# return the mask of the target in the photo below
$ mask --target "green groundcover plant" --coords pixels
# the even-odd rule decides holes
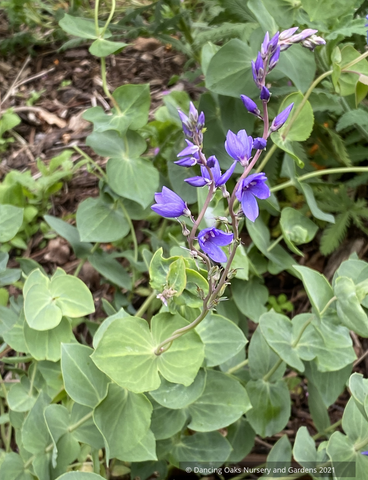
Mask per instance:
[[[83,114],[94,127],[86,142],[98,155],[109,158],[105,172],[86,154],[76,147],[99,179],[99,197],[82,201],[76,213],[76,227],[49,214],[44,217],[50,229],[68,241],[80,262],[73,276],[59,268],[49,276],[34,260],[22,258],[19,269],[7,268],[10,249],[24,222],[25,207],[7,202],[5,193],[14,186],[24,192],[25,184],[8,182],[0,207],[0,284],[22,287],[22,295],[1,298],[0,317],[1,354],[10,347],[17,355],[2,357],[6,374],[1,380],[0,403],[0,478],[7,480],[94,480],[129,475],[144,480],[153,475],[165,478],[173,467],[202,475],[232,473],[246,479],[248,472],[235,467],[254,447],[255,437],[271,437],[283,431],[291,418],[291,394],[305,377],[307,381],[309,409],[316,433],[313,437],[304,425],[298,429],[293,446],[284,434],[272,446],[265,465],[256,466],[264,478],[298,478],[306,474],[321,479],[368,478],[368,381],[352,370],[356,357],[350,332],[368,338],[368,264],[355,254],[338,266],[331,280],[299,262],[305,244],[311,242],[322,228],[326,250],[337,248],[339,241],[330,246],[331,228],[349,210],[343,231],[351,220],[364,233],[367,208],[356,190],[366,182],[368,169],[361,151],[366,140],[364,99],[368,91],[368,52],[360,54],[346,38],[367,33],[356,2],[303,0],[299,1],[217,2],[218,14],[231,22],[236,12],[246,25],[241,35],[220,46],[207,42],[201,50],[201,67],[207,90],[200,98],[198,109],[182,91],[166,95],[153,120],[148,122],[150,95],[148,85],[123,85],[110,94],[106,79],[106,57],[127,47],[113,36],[115,1],[106,22],[99,22],[99,1],[95,2],[95,21],[65,14],[59,24],[66,33],[90,42],[90,53],[100,58],[104,92],[111,102],[110,112],[94,106]],[[302,283],[311,306],[306,313],[292,315],[293,305],[285,295],[270,296],[264,281],[264,273],[276,276],[285,271]],[[88,319],[96,310],[92,293],[77,276],[87,260],[116,291],[113,302],[102,301],[107,318]],[[341,420],[331,425],[328,410],[347,386],[351,395]],[[309,140],[319,139],[323,169],[314,168],[304,150]],[[148,240],[139,245],[132,221],[148,219],[152,228],[142,231]],[[251,336],[248,331],[248,318],[258,325]],[[156,155],[144,157],[148,141]],[[252,243],[243,245],[244,231]]]

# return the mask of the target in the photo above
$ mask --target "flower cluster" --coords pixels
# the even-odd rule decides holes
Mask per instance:
[[[243,129],[236,133],[228,130],[224,146],[227,153],[234,161],[223,174],[218,159],[213,155],[207,159],[202,150],[205,121],[204,112],[199,113],[191,101],[188,115],[179,110],[179,114],[186,140],[187,145],[177,156],[176,164],[183,167],[192,167],[197,164],[200,166],[200,175],[184,179],[188,184],[198,188],[209,186],[209,194],[204,208],[207,208],[216,189],[220,188],[228,201],[230,214],[233,224],[238,222],[238,214],[242,212],[253,223],[259,215],[258,199],[267,199],[271,194],[266,182],[268,177],[263,173],[250,173],[262,151],[266,148],[269,135],[278,130],[285,124],[295,104],[290,104],[274,118],[270,125],[267,106],[272,94],[266,84],[266,77],[275,67],[279,61],[281,52],[298,43],[312,51],[317,45],[322,45],[326,42],[316,35],[317,30],[306,29],[297,34],[298,27],[294,27],[280,33],[278,32],[271,38],[267,31],[256,59],[252,64],[253,79],[260,92],[260,98],[262,105],[262,112],[254,100],[242,94],[241,99],[246,109],[265,123],[262,137],[253,138]],[[178,218],[183,215],[191,218],[194,223],[193,231],[189,233],[189,246],[193,251],[193,242],[198,226],[204,215],[204,210],[200,213],[197,222],[193,219],[186,203],[174,192],[163,186],[162,192],[155,195],[156,204],[151,207],[158,214],[167,218]],[[231,244],[235,238],[233,234],[213,227],[202,229],[198,234],[197,238],[200,248],[209,258],[218,263],[226,263],[227,257],[220,248]],[[226,189],[226,184],[232,176],[238,163],[243,167],[244,171],[230,196]],[[241,210],[236,215],[233,210],[235,198],[239,201]]]

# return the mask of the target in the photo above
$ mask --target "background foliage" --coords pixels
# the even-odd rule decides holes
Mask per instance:
[[[368,384],[360,373],[353,373],[357,359],[350,332],[368,338],[368,265],[355,254],[338,266],[332,279],[303,264],[306,243],[328,256],[338,248],[347,236],[366,236],[368,212],[366,201],[368,117],[367,103],[368,63],[364,57],[350,67],[366,47],[365,2],[282,0],[161,1],[116,9],[112,18],[106,5],[95,14],[87,2],[74,2],[66,12],[64,4],[4,2],[13,31],[25,25],[23,33],[1,42],[1,48],[32,47],[35,38],[52,25],[53,39],[64,39],[63,50],[87,42],[90,54],[100,58],[103,87],[112,111],[93,106],[83,114],[93,129],[85,142],[98,155],[109,159],[105,171],[86,154],[81,162],[73,165],[68,149],[47,164],[38,161],[39,178],[15,171],[8,173],[0,185],[0,287],[15,285],[17,295],[1,289],[0,326],[3,353],[8,347],[15,354],[4,356],[0,396],[1,457],[0,476],[9,480],[97,479],[130,475],[144,480],[157,471],[164,479],[174,466],[183,470],[188,465],[216,466],[238,463],[253,449],[255,438],[278,437],[267,458],[288,465],[293,458],[303,466],[324,464],[334,466],[335,474],[323,478],[344,478],[345,469],[354,468],[357,479],[367,478],[367,461]],[[155,194],[165,184],[184,199],[195,214],[203,204],[207,193],[183,183],[183,179],[197,174],[196,167],[181,170],[172,163],[185,144],[177,108],[188,111],[189,93],[175,90],[164,96],[162,105],[150,114],[150,85],[121,85],[110,94],[106,80],[106,56],[120,53],[133,38],[153,36],[187,56],[183,76],[171,82],[199,80],[197,85],[204,90],[196,102],[206,115],[205,152],[218,158],[223,170],[232,163],[223,146],[227,131],[245,129],[249,135],[259,136],[263,125],[246,111],[239,97],[243,93],[257,100],[250,70],[266,31],[273,33],[294,26],[317,29],[328,44],[312,53],[297,44],[283,53],[277,66],[268,78],[273,90],[269,108],[273,116],[295,101],[293,117],[282,131],[274,133],[257,169],[266,173],[273,196],[260,202],[261,214],[255,222],[242,221],[243,242],[234,260],[234,278],[224,294],[227,298],[191,332],[175,341],[170,349],[159,357],[153,352],[161,342],[196,318],[202,305],[201,292],[208,291],[208,272],[189,257],[179,223],[160,219],[150,208]],[[27,243],[38,230],[47,238],[57,235],[67,240],[80,262],[74,276],[60,269],[50,273],[26,256],[19,259],[19,268],[7,268],[9,256],[27,249]],[[86,164],[99,177],[99,196],[81,201],[75,214],[75,226],[51,214],[50,198]],[[96,317],[93,295],[77,275],[87,261],[115,291],[112,303],[103,299],[104,318]],[[298,429],[293,445],[284,432],[300,385],[306,386],[314,437],[304,425]],[[309,303],[298,313],[286,295],[269,295],[269,278],[278,282],[287,276],[303,285]],[[0,146],[6,150],[10,132],[21,120],[9,109],[0,118]],[[200,227],[212,226],[216,217],[228,217],[223,197],[216,194]],[[328,410],[347,386],[351,395],[340,421],[332,424]],[[169,287],[176,292],[165,307],[156,297]],[[134,222],[145,220],[144,240],[138,243]],[[79,335],[79,325],[86,325],[86,334]]]

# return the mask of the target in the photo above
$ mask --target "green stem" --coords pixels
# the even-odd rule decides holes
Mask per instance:
[[[304,96],[303,100],[301,102],[295,111],[282,134],[282,138],[285,140],[293,124],[296,120],[314,89],[322,80],[332,74],[334,72],[331,70],[329,70],[318,77],[311,85]]]
[[[362,60],[368,56],[368,51],[363,54],[359,56],[359,57],[347,64],[342,67],[341,70],[342,71],[349,69],[354,65],[358,63]]]
[[[336,302],[337,297],[335,296],[331,298],[327,303],[323,309],[320,313],[320,317],[324,316],[323,315],[329,307],[335,300]]]
[[[28,363],[34,360],[34,358],[33,357],[29,355],[30,356],[26,356],[8,357],[4,357],[0,360],[4,363],[9,364],[25,363]]]
[[[74,145],[73,148],[81,155],[98,170],[102,176],[105,180],[107,179],[107,175],[106,174],[96,162],[86,153],[77,146]]]
[[[292,345],[292,348],[295,348],[298,344],[301,339],[304,332],[309,325],[312,321],[313,319],[313,315],[311,315],[306,321],[303,325],[300,331],[298,336],[295,340]]]
[[[121,110],[118,104],[114,98],[109,91],[107,86],[106,69],[106,64],[105,57],[101,57],[101,76],[103,85],[103,89],[105,94],[110,100],[112,104],[115,108],[119,114],[121,114]],[[103,38],[106,30],[111,20],[115,10],[115,0],[112,0],[112,6],[109,17],[104,26],[100,34],[99,31],[98,20],[99,10],[99,0],[96,0],[94,13],[95,25],[96,36],[99,38]]]
[[[361,173],[368,172],[368,167],[342,167],[340,168],[335,168],[315,171],[301,176],[296,179],[299,183],[308,179],[324,175],[336,174],[349,173]],[[290,186],[295,186],[295,182],[293,179],[288,181],[281,184],[275,186],[271,188],[271,192],[275,192]]]
[[[130,229],[134,246],[134,259],[136,263],[138,260],[138,244],[135,232],[134,226],[130,217],[122,201],[119,200],[119,204],[128,222]]]
[[[283,361],[280,357],[279,359],[269,371],[263,378],[263,381],[266,382],[268,381],[277,370],[283,362]]]
[[[109,90],[107,85],[106,66],[106,62],[105,57],[101,57],[101,74],[103,86],[103,89],[105,94],[110,100],[112,104],[115,108],[118,113],[121,114],[121,110],[118,104],[115,99],[111,94]]]
[[[320,432],[316,434],[312,437],[314,441],[315,440],[316,440],[323,436],[327,436],[325,435],[330,432],[335,430],[337,428],[342,424],[342,419],[338,420],[338,421],[331,425],[322,432]]]
[[[33,369],[32,374],[30,381],[29,396],[31,396],[33,388],[35,378],[37,370],[37,362],[35,361],[33,365]]]
[[[314,89],[323,79],[329,76],[333,73],[333,70],[329,70],[318,77],[311,85],[304,96],[303,100],[295,111],[288,124],[282,134],[282,138],[285,140],[293,124],[299,115],[300,113]],[[341,72],[344,72],[354,65],[362,60],[368,56],[368,51],[367,51],[356,59],[346,65],[341,68]]]
[[[250,359],[246,359],[243,361],[231,368],[226,372],[227,374],[231,374],[239,370],[248,364],[249,360]]]
[[[292,348],[295,348],[299,342],[304,332],[313,319],[313,318],[312,314],[304,324],[301,329],[298,336],[292,345]],[[263,378],[263,381],[267,382],[277,370],[283,362],[283,361],[280,357],[279,359],[269,371]]]
[[[150,296],[146,298],[146,299],[137,311],[134,316],[138,317],[142,317],[142,316],[146,311],[149,306],[156,297],[157,296],[157,292],[155,291],[153,291]]]
[[[78,264],[76,269],[73,275],[73,276],[77,277],[79,274],[84,264],[86,263],[87,259],[82,259]]]
[[[368,444],[368,438],[366,438],[361,441],[355,444],[354,443],[354,447],[355,451],[359,451],[360,450]]]
[[[101,38],[103,38],[106,31],[113,17],[115,11],[116,5],[116,0],[112,0],[112,4],[110,13],[108,18],[106,22],[100,35]]]
[[[95,0],[94,20],[95,22],[95,32],[97,37],[101,36],[99,34],[98,13],[99,15],[99,0]]]
[[[273,144],[271,148],[267,151],[267,153],[262,161],[256,171],[257,173],[262,172],[264,168],[272,156],[273,154],[277,149],[278,148],[276,144]]]
[[[283,238],[283,235],[281,235],[267,248],[267,252],[271,251]]]
[[[81,260],[77,266],[77,267],[73,275],[73,276],[77,277],[79,274],[84,264],[86,263],[87,259],[86,257],[85,259],[81,259]],[[100,244],[98,241],[93,247],[91,250],[90,255],[91,255],[99,248]]]
[[[170,337],[166,339],[157,346],[154,352],[157,355],[164,353],[170,346],[174,340],[180,337],[196,327],[207,315],[209,312],[207,305],[204,305],[201,314],[190,324],[175,331]],[[165,345],[169,345],[166,349],[162,349]]]

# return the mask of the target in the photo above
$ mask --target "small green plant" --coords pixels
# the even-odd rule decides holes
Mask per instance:
[[[21,120],[18,115],[17,115],[10,109],[3,113],[0,119],[0,152],[6,150],[7,144],[13,142],[15,138],[8,136],[5,138],[2,136],[6,133],[10,131],[21,122]]]
[[[276,297],[277,296],[270,295],[268,299],[268,304],[267,306],[270,311],[272,309],[278,313],[288,313],[293,311],[294,309],[294,305],[288,300],[286,295],[285,294],[281,294]]]

